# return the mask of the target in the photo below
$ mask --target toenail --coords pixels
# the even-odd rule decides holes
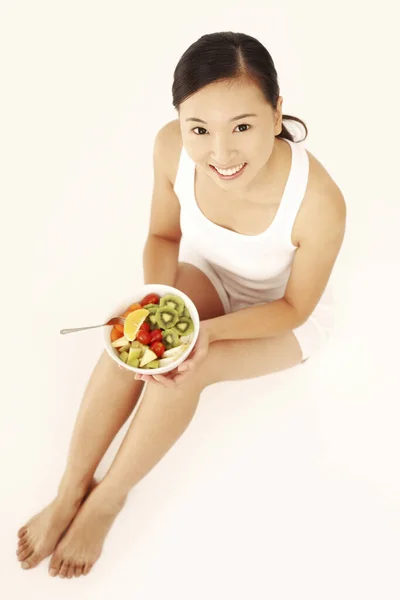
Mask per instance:
[[[52,568],[49,571],[50,576],[55,576],[57,573],[56,569]]]
[[[30,565],[29,564],[27,561],[25,561],[21,563],[21,567],[25,569],[28,569]]]

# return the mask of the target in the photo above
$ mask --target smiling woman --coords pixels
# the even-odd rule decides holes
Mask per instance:
[[[131,413],[143,391],[143,381],[136,381],[130,372],[119,368],[105,352],[99,360],[87,386],[72,436],[67,465],[54,501],[19,530],[18,556],[23,568],[31,569],[52,553],[50,574],[68,578],[88,573],[100,555],[106,535],[132,489],[163,457],[191,423],[204,388],[218,381],[250,378],[293,367],[319,351],[330,331],[333,311],[327,285],[343,239],[346,213],[343,196],[324,168],[288,130],[283,121],[293,120],[305,125],[297,118],[283,115],[276,71],[270,54],[258,40],[243,33],[222,32],[204,35],[186,50],[174,71],[173,102],[180,118],[163,126],[154,142],[154,181],[149,232],[143,255],[145,283],[163,283],[181,289],[194,303],[200,316],[200,333],[192,354],[182,365],[187,373],[150,376],[139,407],[112,464],[101,483],[92,479],[97,467],[112,440]]]

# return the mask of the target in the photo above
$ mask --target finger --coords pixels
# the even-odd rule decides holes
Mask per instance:
[[[192,368],[193,362],[193,360],[189,359],[188,358],[185,362],[178,366],[178,372],[184,372]]]
[[[189,371],[190,373],[195,367],[195,363],[192,359],[190,362],[189,361],[184,372],[186,375]]]

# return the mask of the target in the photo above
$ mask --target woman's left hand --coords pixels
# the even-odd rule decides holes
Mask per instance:
[[[188,377],[192,374],[205,359],[207,357],[210,343],[210,335],[206,327],[200,321],[200,331],[195,345],[191,353],[181,365],[164,375],[147,375],[135,374],[135,379],[162,385],[169,388],[173,388],[186,381]]]

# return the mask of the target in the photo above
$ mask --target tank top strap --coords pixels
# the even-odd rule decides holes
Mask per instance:
[[[177,172],[174,185],[174,190],[179,200],[181,207],[186,203],[190,202],[194,186],[194,165],[186,151],[184,145],[182,145],[179,161]]]
[[[285,138],[286,142],[290,144],[292,152],[292,159],[291,168],[279,209],[278,208],[279,216],[278,221],[279,237],[285,239],[291,246],[291,236],[294,223],[305,195],[309,176],[309,159],[305,148],[303,142],[294,142]]]

